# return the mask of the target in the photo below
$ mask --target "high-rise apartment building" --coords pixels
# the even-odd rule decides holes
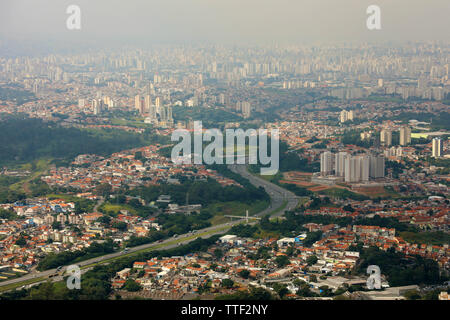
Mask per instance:
[[[141,99],[140,95],[136,95],[135,98],[135,108],[136,110],[140,110],[141,108]]]
[[[101,99],[93,99],[92,104],[93,111],[94,115],[98,115],[103,112],[104,107],[103,100]]]
[[[244,117],[245,118],[249,118],[251,115],[251,106],[249,102],[242,102],[241,106],[242,108],[242,113]]]
[[[360,163],[360,168],[361,172],[360,177],[361,181],[365,181],[363,182],[369,181],[370,165],[370,157],[366,155],[362,155],[357,157]]]
[[[392,144],[392,131],[386,129],[382,129],[380,133],[380,142],[385,146],[391,146]]]
[[[432,157],[437,158],[442,156],[443,154],[443,140],[440,138],[434,138],[432,141]]]
[[[382,156],[370,156],[370,175],[369,173],[370,178],[383,178],[385,175],[385,158]]]
[[[347,121],[352,121],[354,118],[354,113],[351,109],[350,111],[342,110],[340,114],[340,122],[343,123]]]
[[[325,152],[320,155],[320,166],[321,174],[324,176],[331,174],[333,169],[332,158],[332,153],[328,151]]]
[[[405,127],[400,128],[400,145],[405,146],[411,143],[411,128],[407,126],[403,126]]]
[[[349,155],[345,152],[340,152],[335,155],[335,175],[341,177],[345,176],[344,175],[345,169],[345,160],[348,156]]]
[[[352,156],[344,152],[340,152],[334,155],[334,167],[333,164],[333,154],[328,151],[325,152],[320,155],[320,174],[323,176],[327,176],[332,174],[334,168],[335,177],[344,177],[345,182],[366,182],[373,178],[380,178],[384,177],[385,167],[385,158],[382,156],[375,156],[364,154],[365,155]]]
[[[150,107],[151,109],[152,103],[151,97],[150,95],[146,95],[145,98],[144,102],[145,106],[145,110],[146,112],[150,112]]]
[[[360,166],[360,162],[358,158],[356,157],[347,157],[345,160],[345,170],[344,175],[346,183],[347,182],[359,182],[360,180],[361,171]]]

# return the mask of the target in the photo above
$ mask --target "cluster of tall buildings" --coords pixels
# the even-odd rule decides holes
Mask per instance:
[[[100,114],[101,113],[107,109],[113,108],[114,107],[114,103],[112,99],[110,97],[106,96],[102,98],[93,99],[92,102],[93,113],[96,115]]]
[[[244,118],[249,118],[251,115],[251,105],[250,103],[245,101],[243,102],[239,101],[236,105],[236,110],[241,112]]]
[[[385,146],[391,146],[392,144],[392,131],[387,129],[382,129],[380,133],[380,142]]]
[[[329,96],[337,98],[341,100],[359,99],[362,98],[366,97],[370,94],[368,90],[364,88],[352,87],[344,87],[346,88],[342,88],[334,89],[329,92]]]
[[[160,96],[155,98],[155,103],[153,104],[152,100],[150,95],[147,95],[142,98],[140,95],[135,95],[135,109],[138,110],[139,114],[143,115],[147,115],[146,122],[154,123],[159,124],[173,124],[172,107],[170,106],[163,106]]]
[[[97,98],[93,99],[91,102],[92,112],[93,110],[94,115],[98,115],[105,111],[106,110],[114,108],[115,106],[114,100],[110,97],[109,96],[105,96],[101,97],[101,93],[97,93]],[[78,106],[80,109],[86,107],[87,103],[86,99],[79,99],[78,102]]]
[[[345,152],[340,152],[336,154],[326,151],[320,155],[320,171],[322,176],[328,176],[333,174],[337,177],[342,177],[345,182],[354,182],[369,181],[370,178],[376,179],[385,177],[385,158],[382,156],[366,155],[368,154],[353,156]]]
[[[354,118],[354,113],[351,109],[350,111],[342,110],[340,114],[340,122],[343,123],[347,121],[352,121]]]
[[[387,157],[395,157],[399,158],[403,156],[403,148],[400,146],[397,147],[393,146],[391,148],[384,150],[384,155]]]
[[[411,143],[411,128],[406,126],[405,126],[401,128],[400,129],[400,145],[405,146]]]
[[[400,136],[399,144],[403,146],[405,146],[411,143],[411,128],[407,126],[405,126],[400,128],[399,132]],[[387,146],[391,146],[392,144],[392,131],[388,129],[382,129],[380,133],[380,141],[382,145]]]

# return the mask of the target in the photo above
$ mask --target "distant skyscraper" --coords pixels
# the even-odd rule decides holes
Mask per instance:
[[[400,145],[404,146],[409,144],[410,142],[411,144],[411,128],[406,126],[401,128],[400,129]]]
[[[151,97],[150,95],[146,95],[145,98],[145,110],[146,112],[150,112],[150,110],[152,103]]]
[[[112,99],[108,96],[104,96],[103,99],[103,104],[109,108],[107,109],[110,109],[114,107],[114,104]]]
[[[101,99],[94,99],[92,102],[93,111],[94,115],[98,115],[103,112],[103,100]]]
[[[347,112],[346,110],[342,110],[340,113],[340,122],[343,123],[347,121]]]
[[[327,151],[323,153],[322,153],[320,157],[321,157],[320,162],[321,174],[324,176],[331,174],[332,170],[332,153],[328,151]]]
[[[385,158],[382,156],[370,156],[370,178],[383,178],[385,175]]]
[[[222,92],[220,95],[219,93],[219,99],[218,99],[220,104],[224,105],[225,103],[225,96]]]
[[[151,121],[156,121],[157,119],[157,115],[156,106],[152,106],[154,105],[150,106],[149,115]]]
[[[172,109],[172,107],[171,106],[167,106],[167,112],[166,110],[167,116],[167,121],[169,122],[173,122]]]
[[[347,114],[348,120],[353,121],[354,117],[354,112],[353,110],[349,110]]]
[[[166,108],[162,107],[160,109],[159,115],[160,113],[160,120],[163,122],[167,121],[167,115]]]
[[[354,117],[354,113],[351,109],[350,111],[342,110],[340,114],[340,122],[343,123],[347,121],[353,121]]]
[[[242,115],[243,113],[244,118],[249,118],[251,115],[251,106],[249,102],[242,102],[241,106],[242,110]]]
[[[348,156],[349,155],[345,152],[340,152],[335,155],[335,175],[341,177],[345,176],[344,175],[345,169],[345,160]]]
[[[360,181],[360,175],[361,171],[360,166],[360,162],[358,158],[356,157],[347,157],[345,161],[345,182],[356,182]]]
[[[78,103],[79,108],[83,108],[85,105],[85,99],[80,99],[79,98]]]
[[[161,99],[160,97],[156,97],[155,100],[155,104],[157,113],[160,113],[161,111],[162,104]]]
[[[139,95],[136,95],[135,98],[135,109],[138,110],[140,109],[141,101],[141,99]]]
[[[360,164],[360,171],[361,169],[360,179],[363,181],[369,181],[370,165],[370,160],[369,156],[365,155],[358,157]]]
[[[388,146],[392,145],[392,133],[390,130],[382,129],[380,133],[380,141],[384,146]]]
[[[443,154],[443,140],[440,138],[434,138],[432,141],[432,157],[437,158],[442,156]]]

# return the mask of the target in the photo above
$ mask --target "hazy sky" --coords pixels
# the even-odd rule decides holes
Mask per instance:
[[[273,41],[282,42],[323,41],[336,40],[340,41],[359,40],[363,41],[382,40],[450,40],[450,0],[244,0],[52,0],[0,0],[0,36],[12,38],[54,38],[67,40],[100,38],[119,39],[144,39],[148,42],[176,42],[205,41],[224,42]],[[366,27],[366,8],[372,4],[380,5],[382,30],[378,31],[369,31]],[[82,23],[80,31],[69,31],[66,27],[67,14],[66,9],[71,3],[81,7]]]

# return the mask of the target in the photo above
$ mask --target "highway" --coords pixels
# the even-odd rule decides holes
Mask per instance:
[[[84,272],[94,264],[102,264],[109,263],[111,259],[117,259],[121,257],[130,255],[137,252],[145,250],[170,249],[182,244],[188,243],[199,237],[208,238],[214,235],[223,233],[235,225],[243,222],[243,218],[234,221],[206,228],[160,241],[129,248],[125,251],[117,252],[76,263]],[[262,186],[271,198],[271,203],[269,207],[254,216],[263,216],[278,210],[273,216],[278,217],[282,216],[285,212],[294,209],[298,203],[298,198],[291,192],[261,178],[255,176],[248,172],[246,165],[229,165],[230,170],[241,175],[250,181],[254,186],[258,187]],[[40,272],[36,270],[22,277],[0,282],[0,292],[4,286],[17,283],[17,287],[23,286],[22,282],[26,281],[31,282],[38,282],[42,281],[49,276],[56,273],[56,269],[52,269]],[[61,280],[61,277],[54,277],[54,280]],[[59,271],[65,272],[66,266]],[[281,207],[288,201],[284,208]]]
[[[256,215],[260,216],[265,215],[282,206],[285,200],[287,203],[285,209],[281,210],[272,216],[282,216],[286,211],[290,211],[294,209],[298,204],[298,197],[291,192],[262,178],[256,176],[248,172],[246,165],[229,165],[230,170],[234,172],[239,174],[249,180],[254,186],[258,187],[262,186],[264,188],[271,198],[271,206],[264,211]]]

